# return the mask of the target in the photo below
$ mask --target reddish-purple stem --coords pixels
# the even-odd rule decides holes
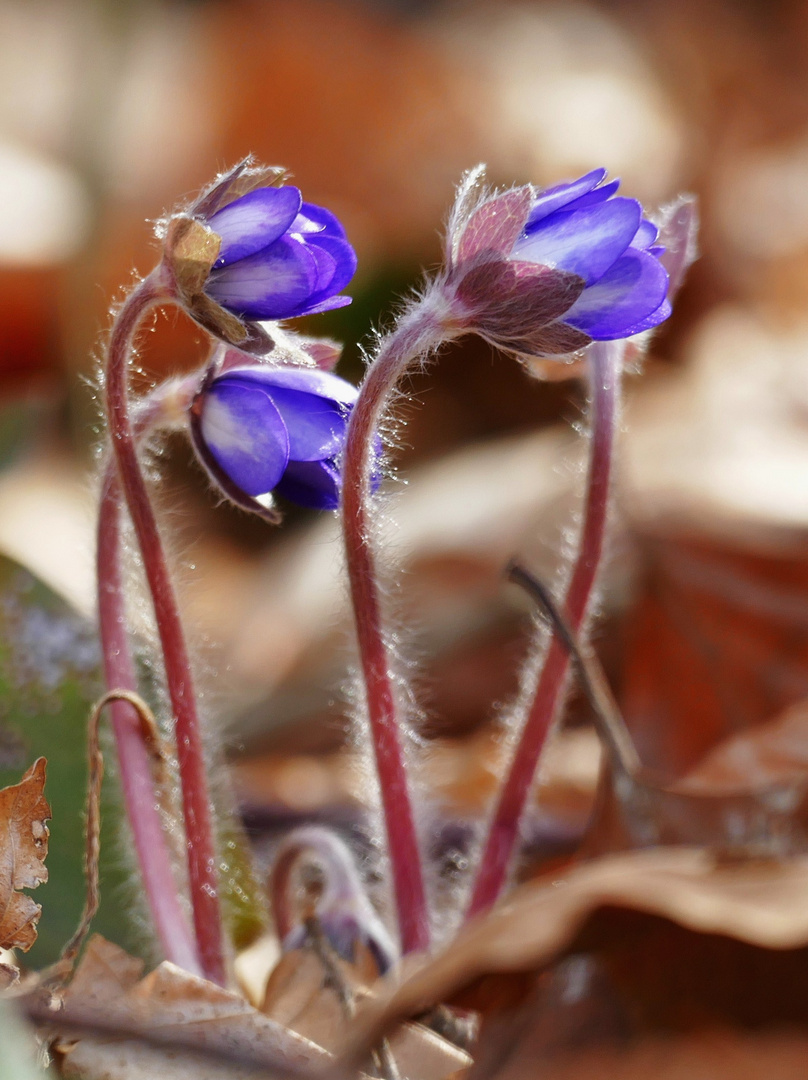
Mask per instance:
[[[110,703],[111,721],[117,748],[122,792],[147,899],[156,931],[166,959],[195,974],[201,974],[196,946],[179,898],[160,817],[147,748],[139,715],[132,705],[123,700]],[[109,468],[104,478],[98,524],[97,564],[98,568],[98,608],[105,677],[108,688],[137,692],[138,685],[127,633],[125,599],[122,584],[120,559],[121,495],[117,474]]]
[[[343,530],[347,565],[365,690],[371,740],[374,752],[397,911],[402,953],[427,950],[430,943],[430,931],[419,844],[408,784],[406,766],[393,683],[392,664],[384,635],[372,531],[370,478],[375,455],[374,446],[378,421],[399,378],[413,361],[435,349],[442,337],[438,324],[423,307],[418,309],[385,340],[363,383],[350,418],[343,465]]]
[[[142,318],[155,304],[173,298],[172,284],[167,270],[162,265],[132,291],[116,317],[109,343],[106,378],[106,398],[109,430],[123,492],[132,519],[151,595],[163,654],[167,686],[175,720],[176,741],[186,839],[189,885],[196,937],[202,969],[207,978],[223,985],[225,977],[221,913],[217,889],[216,859],[206,767],[192,676],[178,607],[146,483],[140,466],[129,408],[129,360],[135,335]]]
[[[488,908],[496,901],[506,882],[513,852],[542,751],[562,699],[570,655],[554,633],[540,673],[533,700],[490,824],[466,917],[471,917]],[[578,553],[565,599],[566,616],[573,631],[580,632],[584,626],[601,561],[608,514],[615,430],[618,418],[623,345],[619,343],[594,343],[589,351],[591,392],[589,460],[583,520]]]

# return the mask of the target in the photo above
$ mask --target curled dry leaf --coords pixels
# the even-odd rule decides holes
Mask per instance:
[[[321,1043],[341,1044],[348,1023],[334,991],[323,983],[324,972],[313,952],[305,950],[284,957],[267,997],[263,1014],[238,995],[165,963],[141,979],[142,963],[97,935],[91,939],[59,1011],[50,1016],[36,1015],[61,1031],[53,1047],[60,1059],[64,1076],[93,1080],[153,1080],[155,1074],[166,1080],[228,1080],[250,1076],[307,1076],[327,1068],[333,1059]],[[442,1080],[471,1063],[468,1057],[439,1036],[417,1025],[407,1025],[392,1047],[401,1070],[425,1080]],[[317,1009],[327,1005],[320,1017]]]
[[[639,556],[638,596],[625,617],[624,654],[618,672],[622,710],[644,764],[678,778],[690,771],[723,740],[767,722],[808,693],[808,653],[807,620],[808,566],[797,532],[718,537],[668,525],[666,529],[633,528],[631,537]],[[766,780],[750,773],[749,780],[758,786]]]
[[[559,880],[536,880],[517,889],[508,900],[469,925],[442,953],[427,961],[384,999],[369,1008],[357,1025],[344,1064],[356,1064],[395,1022],[448,1000],[484,976],[541,970],[568,946],[589,916],[603,906],[623,908],[660,916],[696,932],[720,934],[768,949],[788,949],[808,944],[808,858],[723,864],[705,850],[692,848],[666,848],[615,855],[575,867]]]
[[[46,760],[40,757],[24,775],[20,783],[0,790],[0,948],[28,950],[37,938],[36,926],[41,913],[41,906],[18,890],[35,888],[48,879],[48,871],[44,864],[48,848],[48,829],[45,823],[51,816],[50,807],[44,796]]]
[[[63,1006],[50,1020],[62,1033],[54,1045],[61,1058],[64,1076],[93,1080],[114,1076],[118,1080],[152,1080],[157,1075],[166,1080],[225,1080],[233,1077],[306,1075],[318,1067],[325,1067],[331,1058],[323,1049],[258,1012],[238,995],[164,962],[141,979],[142,963],[97,935],[92,937],[64,999]],[[74,1033],[96,1028],[96,1032],[79,1038]]]

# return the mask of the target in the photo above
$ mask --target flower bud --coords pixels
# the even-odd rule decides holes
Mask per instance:
[[[387,930],[367,897],[355,865],[353,854],[347,844],[334,833],[320,826],[311,825],[298,828],[287,835],[277,850],[268,884],[277,931],[285,952],[305,945],[307,933],[305,916],[307,905],[304,901],[302,910],[296,910],[292,895],[293,871],[305,868],[316,871],[320,879],[313,910],[323,934],[339,956],[351,963],[356,962],[358,946],[366,948],[374,958],[380,974],[385,974],[397,958],[397,950]]]

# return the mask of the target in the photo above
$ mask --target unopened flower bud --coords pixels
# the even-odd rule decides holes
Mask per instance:
[[[305,942],[307,933],[305,915],[308,904],[296,905],[292,898],[294,870],[304,868],[316,871],[320,879],[320,889],[310,911],[316,918],[320,928],[333,949],[347,962],[356,962],[358,946],[366,948],[374,958],[380,974],[385,974],[397,957],[397,951],[387,930],[367,897],[355,865],[352,851],[336,834],[322,827],[313,825],[299,828],[287,835],[277,851],[269,881],[269,891],[278,934],[285,951],[301,947]]]

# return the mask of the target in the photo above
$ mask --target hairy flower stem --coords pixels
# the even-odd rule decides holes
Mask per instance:
[[[438,320],[426,305],[417,307],[382,344],[366,376],[350,418],[344,455],[342,517],[347,566],[366,696],[367,713],[378,778],[402,952],[424,951],[430,945],[430,930],[420,850],[407,777],[406,763],[393,680],[393,665],[383,630],[373,530],[371,480],[375,454],[374,443],[378,424],[398,380],[410,365],[434,351],[447,337]]]
[[[173,281],[163,263],[131,292],[115,319],[108,349],[106,377],[106,402],[110,435],[121,484],[135,531],[153,603],[164,660],[165,675],[174,718],[187,851],[189,885],[199,957],[205,977],[223,985],[225,978],[221,914],[217,886],[215,848],[205,760],[190,664],[176,598],[143,473],[138,459],[135,435],[129,413],[129,363],[135,335],[144,316],[154,305],[173,298]]]
[[[132,705],[123,700],[110,703],[111,721],[116,743],[122,792],[147,899],[156,932],[166,959],[195,974],[201,974],[196,945],[180,901],[172,871],[171,860],[159,813],[149,756],[139,715]],[[106,471],[101,498],[98,526],[98,608],[105,677],[108,688],[137,692],[138,684],[127,633],[125,599],[121,575],[121,492],[116,472],[111,468]]]
[[[497,899],[505,884],[522,819],[545,742],[561,703],[570,661],[568,652],[557,635],[553,634],[537,683],[531,706],[492,818],[467,912],[469,918],[489,908]],[[615,434],[619,413],[623,344],[616,342],[596,342],[589,349],[589,367],[591,390],[589,459],[583,520],[577,556],[565,599],[566,617],[573,632],[580,634],[585,623],[601,562],[608,514]]]

